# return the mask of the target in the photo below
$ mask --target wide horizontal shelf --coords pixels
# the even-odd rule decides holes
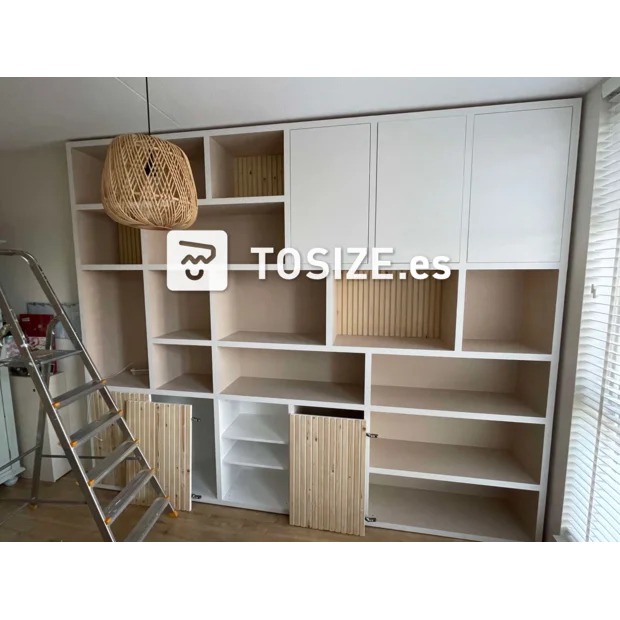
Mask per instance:
[[[489,541],[531,541],[505,499],[440,491],[423,490],[371,484],[369,492],[369,514],[376,519],[375,526],[402,529],[432,535],[440,535],[468,540]]]
[[[334,341],[334,346],[370,348],[379,349],[407,349],[437,351],[452,351],[441,339],[423,338],[389,337],[383,336],[359,336],[337,335]]]
[[[433,480],[437,480],[527,490],[538,490],[539,486],[509,451],[505,450],[445,444],[405,441],[378,438],[372,440],[370,451],[370,473]]]
[[[263,414],[240,414],[226,430],[223,434],[223,438],[233,440],[252,442],[260,442],[276,444],[289,444],[289,416],[281,413],[265,413]]]
[[[354,384],[333,383],[318,381],[314,381],[245,377],[240,377],[222,391],[222,395],[238,396],[243,397],[268,399],[277,402],[318,403],[330,403],[361,407],[363,406],[363,386]]]
[[[140,392],[145,392],[150,390],[149,374],[145,373],[133,374],[131,371],[127,370],[117,375],[107,379],[107,386],[113,390],[119,390],[131,392],[135,391]]]
[[[371,405],[377,408],[421,415],[438,415],[442,416],[507,421],[514,419],[519,422],[544,424],[545,418],[521,401],[515,395],[500,393],[475,391],[400,387],[394,386],[371,386]]]
[[[209,330],[191,329],[181,329],[153,338],[152,341],[159,344],[170,344],[193,345],[210,345],[211,343]]]
[[[223,214],[251,215],[256,214],[268,214],[275,213],[282,209],[285,198],[284,196],[258,196],[256,197],[247,197],[217,198],[201,201],[200,212]]]
[[[253,345],[268,345],[270,344],[284,346],[325,346],[325,340],[323,336],[311,334],[298,334],[271,332],[252,331],[238,331],[221,339],[218,343],[235,343]]]
[[[491,353],[506,354],[510,355],[512,359],[530,359],[543,361],[547,361],[551,359],[551,355],[545,351],[517,341],[494,340],[474,339],[465,339],[462,346],[463,350],[469,352]]]
[[[80,269],[87,271],[140,271],[144,269],[144,265],[140,264],[82,264]]]
[[[237,441],[225,456],[224,462],[231,465],[236,465],[259,468],[282,470],[288,469],[289,456],[287,447],[273,444],[249,442],[245,441]]]
[[[289,471],[257,468],[248,468],[238,467],[236,476],[228,492],[223,498],[224,502],[238,506],[271,512],[287,513],[289,509]]]
[[[211,375],[192,373],[186,373],[180,375],[175,378],[156,388],[156,392],[176,392],[188,394],[213,394],[213,383]]]

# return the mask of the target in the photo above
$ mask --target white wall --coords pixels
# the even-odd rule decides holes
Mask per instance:
[[[23,150],[0,153],[0,240],[6,240],[0,247],[5,248],[12,247],[29,251],[36,257],[63,304],[78,300],[65,146],[61,143]],[[17,313],[25,313],[27,301],[47,301],[26,263],[18,258],[0,256],[0,283]],[[60,362],[60,369],[66,373],[67,390],[83,381],[83,371],[77,359],[71,358]],[[75,405],[68,410],[68,420],[72,429],[81,426],[85,420],[85,408]],[[65,342],[57,341],[58,348],[67,347]]]
[[[602,103],[601,84],[599,83],[585,96],[582,117],[576,189],[571,238],[571,252],[569,266],[559,374],[554,425],[545,531],[545,540],[551,540],[560,531],[573,400],[578,349],[579,331],[582,309],[588,240],[600,113]]]

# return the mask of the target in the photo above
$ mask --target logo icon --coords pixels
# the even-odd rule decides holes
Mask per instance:
[[[176,291],[223,291],[227,288],[228,272],[227,256],[228,246],[228,237],[226,231],[193,231],[175,230],[167,233],[167,285],[169,290]]]

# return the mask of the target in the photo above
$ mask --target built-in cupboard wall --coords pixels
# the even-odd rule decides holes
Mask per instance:
[[[193,229],[226,230],[229,238],[229,287],[221,293],[168,291],[165,276],[165,232],[150,230],[131,236],[103,213],[98,186],[108,140],[68,144],[75,242],[84,334],[89,351],[114,390],[143,395],[155,401],[191,406],[191,487],[180,485],[193,499],[285,513],[295,506],[294,523],[360,533],[359,510],[363,506],[367,524],[479,540],[535,540],[541,537],[560,339],[580,103],[573,100],[186,133],[167,136],[187,152],[199,189],[199,215]],[[275,253],[284,248],[326,248],[333,264],[335,248],[367,248],[394,247],[392,280],[309,279],[307,263],[298,278],[286,281],[276,272]],[[447,278],[431,266],[425,279],[412,278],[407,266],[415,255],[448,256],[453,271]],[[290,440],[289,421],[293,415],[308,416],[294,428],[315,429],[324,446],[299,454],[306,442]],[[353,486],[325,478],[332,457],[355,471]],[[265,280],[259,279],[253,247],[272,247]],[[348,439],[332,455],[328,436],[339,437],[346,426]],[[356,256],[345,251],[344,264],[351,264]],[[332,520],[329,505],[343,518]]]

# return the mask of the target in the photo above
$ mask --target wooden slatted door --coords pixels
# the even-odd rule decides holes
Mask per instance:
[[[166,493],[170,498],[176,510],[191,511],[191,423],[192,406],[188,405],[132,401],[127,403],[127,422],[134,436],[140,441],[140,445],[150,465],[155,468],[159,480]],[[134,503],[141,505],[150,505],[155,497],[150,485],[138,497]],[[136,461],[127,461],[127,479],[130,480],[141,468]]]
[[[334,417],[299,414],[290,414],[290,524],[309,528],[363,536],[365,532],[365,427],[364,420],[347,419]]]

